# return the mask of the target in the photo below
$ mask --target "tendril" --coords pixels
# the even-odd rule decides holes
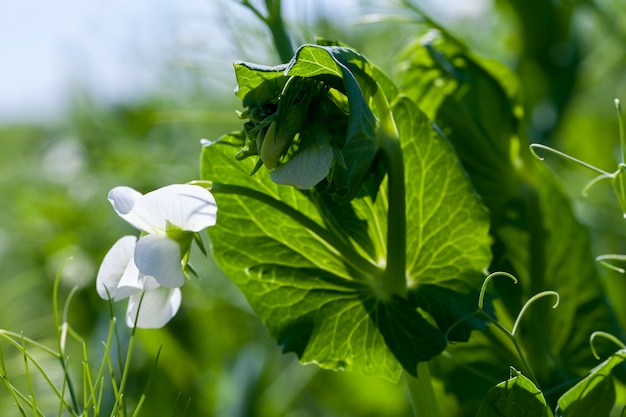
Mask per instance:
[[[621,110],[621,104],[618,98],[614,101],[617,112],[619,128],[620,144],[621,151],[620,160],[616,171],[610,173],[588,163],[545,145],[539,144],[531,144],[529,148],[532,154],[542,162],[545,158],[537,153],[537,148],[548,152],[600,174],[587,183],[582,190],[582,195],[586,196],[591,188],[603,180],[610,180],[612,186],[622,210],[624,218],[626,218],[626,182],[622,174],[626,174],[626,135]]]
[[[607,261],[617,261],[626,262],[626,255],[614,254],[608,254],[604,255],[596,256],[596,261],[603,266],[623,274],[626,273],[625,269],[613,264]]]
[[[559,305],[560,297],[558,293],[554,291],[544,291],[534,295],[524,304],[517,317],[511,332],[512,337],[516,335],[521,319],[528,308],[532,304],[536,301],[540,299],[550,295],[554,296],[556,300],[552,307],[555,308]]]
[[[560,297],[556,291],[544,291],[534,295],[524,305],[517,316],[515,322],[511,331],[510,331],[484,310],[484,299],[487,287],[490,281],[495,277],[504,276],[510,279],[517,285],[518,279],[510,273],[499,271],[489,274],[484,280],[479,295],[478,306],[477,310],[471,313],[466,315],[451,325],[447,330],[445,335],[447,339],[452,330],[465,321],[475,316],[481,316],[490,322],[503,332],[510,340],[514,346],[520,360],[521,360],[529,375],[537,387],[539,387],[538,381],[522,348],[516,337],[521,320],[527,310],[533,303],[542,298],[549,296],[555,297],[555,301],[551,308],[555,308],[559,305]]]
[[[479,296],[478,307],[479,311],[483,311],[484,299],[484,295],[486,291],[486,288],[491,279],[497,276],[504,276],[510,278],[516,285],[518,282],[517,278],[511,274],[503,271],[498,271],[488,275],[483,282],[480,292]]]
[[[601,331],[596,331],[591,334],[589,342],[590,342],[590,347],[593,354],[596,359],[600,359],[594,344],[595,340],[599,337],[601,337],[613,342],[622,349],[626,349],[626,345],[619,339],[615,336],[609,333]]]
[[[583,161],[552,148],[541,144],[530,144],[530,152],[537,158],[542,161],[545,159],[537,153],[536,148],[544,150],[589,169],[601,175],[595,177],[586,184],[582,189],[581,194],[586,197],[591,188],[603,180],[610,180],[619,199],[620,197],[620,191],[615,186],[615,181],[626,166],[622,163],[620,163],[618,169],[614,172],[610,173]]]
[[[509,273],[502,271],[498,271],[490,274],[484,279],[479,295],[478,306],[477,310],[462,317],[448,327],[445,333],[445,337],[447,341],[450,333],[459,325],[475,316],[481,316],[486,318],[505,332],[510,334],[510,332],[499,324],[494,318],[484,311],[484,299],[488,283],[495,277],[504,276],[511,279],[516,285],[518,281],[516,277]]]
[[[589,181],[583,188],[581,192],[581,194],[585,197],[587,196],[590,189],[601,181],[604,180],[614,180],[616,176],[617,172],[616,173],[610,174],[606,173],[598,176]]]
[[[580,165],[598,173],[608,178],[612,178],[616,174],[612,174],[576,158],[557,150],[542,144],[531,144],[530,149],[531,153],[537,158],[543,162],[544,158],[537,154],[536,149],[537,148],[547,151],[565,159]]]

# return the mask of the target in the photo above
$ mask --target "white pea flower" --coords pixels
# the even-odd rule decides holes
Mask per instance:
[[[165,325],[177,312],[181,303],[181,292],[179,288],[167,288],[162,286],[152,277],[141,273],[133,261],[137,240],[136,236],[124,236],[116,242],[106,255],[100,267],[97,277],[97,292],[104,299],[110,299],[117,301],[129,298],[129,302],[126,315],[126,322],[129,327],[135,326],[135,319],[138,328],[159,328]],[[141,303],[140,314],[136,316]]]
[[[177,184],[164,187],[144,195],[128,187],[115,187],[109,194],[108,198],[118,215],[143,233],[139,239],[129,236],[120,239],[105,256],[97,277],[97,290],[102,298],[118,300],[130,297],[126,323],[133,326],[142,292],[141,310],[136,327],[150,328],[161,327],[175,315],[180,305],[181,294],[179,289],[184,283],[183,266],[187,259],[193,238],[193,234],[215,224],[217,208],[214,198],[210,192],[199,186]]]

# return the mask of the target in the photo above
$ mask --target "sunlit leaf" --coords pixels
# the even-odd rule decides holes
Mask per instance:
[[[407,179],[407,243],[408,251],[407,268],[410,296],[417,305],[430,313],[441,328],[445,329],[461,318],[474,311],[477,305],[478,290],[484,279],[484,273],[491,260],[489,228],[489,216],[460,166],[457,157],[448,141],[434,128],[432,124],[417,108],[413,103],[406,99],[400,101],[392,108],[401,138]],[[465,327],[465,332],[457,336],[466,341],[471,327]]]
[[[256,200],[240,196],[215,193],[220,212],[217,225],[209,230],[214,256],[221,268],[239,287],[272,334],[287,352],[295,352],[303,363],[315,363],[327,369],[355,371],[396,381],[402,369],[415,374],[418,361],[428,360],[446,347],[443,333],[427,321],[403,299],[381,300],[371,283],[376,277],[365,276],[346,265],[342,255],[309,230],[285,214]],[[234,156],[238,147],[228,144],[234,137],[226,137],[220,142],[204,149],[202,177],[212,180],[252,188],[284,202],[319,224],[323,224],[316,206],[307,196],[291,187],[275,185],[264,172],[249,176],[251,161],[236,161]]]
[[[404,52],[403,63],[404,71],[400,74],[402,91],[415,101],[424,112],[437,123],[452,142],[463,165],[470,175],[474,185],[486,204],[491,210],[492,220],[497,223],[506,212],[508,201],[521,197],[519,188],[514,185],[518,179],[514,165],[517,150],[512,143],[520,122],[502,85],[482,64],[463,47],[443,37],[432,36],[412,45]],[[515,83],[514,75],[500,64],[492,63],[509,83]]]
[[[487,213],[462,170],[452,147],[425,116],[409,100],[402,100],[392,109],[375,108],[396,119],[404,158],[407,205],[408,261],[406,274],[409,288],[409,299],[384,294],[381,284],[387,253],[387,187],[381,176],[369,196],[355,198],[361,182],[372,173],[380,146],[378,120],[369,105],[372,95],[380,93],[373,77],[376,73],[362,56],[344,47],[302,46],[284,74],[290,76],[315,78],[345,94],[345,109],[349,114],[344,144],[339,150],[347,168],[334,167],[331,186],[334,198],[350,204],[341,210],[332,209],[336,202],[323,197],[324,187],[302,191],[273,183],[267,171],[262,170],[253,175],[254,161],[235,159],[236,150],[243,142],[243,134],[227,135],[203,151],[202,177],[213,182],[220,213],[217,226],[209,231],[216,260],[227,275],[237,284],[270,331],[286,351],[295,352],[303,363],[315,363],[328,369],[343,369],[396,380],[402,369],[415,375],[418,362],[428,360],[445,348],[445,332],[450,325],[474,310],[477,294],[490,258]],[[453,340],[466,340],[477,322],[467,322],[450,335]],[[219,184],[246,187],[234,193],[220,193]],[[307,120],[302,129],[314,126],[324,120]],[[304,215],[314,226],[297,219]],[[245,189],[260,193],[263,197],[254,196]],[[309,115],[319,116],[315,108]]]
[[[342,73],[338,64],[324,47],[313,45],[306,45],[298,49],[298,50],[288,69],[289,75],[305,77],[314,77],[322,75],[330,75],[336,77],[342,78]]]
[[[558,407],[556,413],[558,417],[566,417],[605,416],[609,415],[612,408],[615,403],[616,397],[615,386],[611,373],[614,368],[626,361],[626,350],[620,350],[596,367],[581,381],[563,395],[558,401]]]
[[[273,67],[264,66],[241,62],[234,63],[238,86],[235,93],[242,101],[245,108],[252,102],[258,102],[262,103],[273,99],[281,90],[287,79],[284,74],[285,65]]]
[[[546,401],[541,392],[530,380],[518,371],[511,367],[511,378],[495,386],[487,395],[484,399],[478,412],[476,417],[498,417],[502,416],[511,417],[552,417],[553,415],[547,405]]]

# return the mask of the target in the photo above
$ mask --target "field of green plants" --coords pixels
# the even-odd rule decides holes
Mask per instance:
[[[213,41],[236,40],[241,56],[220,79],[232,82],[233,93],[217,91],[203,78],[212,71],[185,71],[184,87],[174,82],[127,103],[107,104],[77,92],[64,118],[48,122],[7,122],[0,127],[0,266],[0,409],[3,416],[219,416],[229,417],[396,416],[623,416],[626,412],[626,169],[626,130],[621,102],[626,100],[626,14],[619,0],[487,2],[480,17],[450,17],[439,8],[428,9],[415,0],[355,5],[356,18],[341,23],[323,16],[307,24],[281,14],[288,0],[231,1],[231,22],[242,22]],[[133,249],[119,266],[109,261],[123,235],[132,235]],[[157,197],[170,184],[185,184],[179,194]],[[166,303],[154,301],[152,290],[169,294]],[[198,206],[186,213],[192,192]],[[184,273],[184,285],[172,279]]]

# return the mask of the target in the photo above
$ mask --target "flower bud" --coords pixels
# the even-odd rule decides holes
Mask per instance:
[[[269,126],[264,137],[260,151],[260,155],[263,162],[268,169],[274,169],[277,165],[280,158],[286,151],[294,137],[288,137],[282,133],[284,129],[280,129],[280,132],[276,133],[276,122],[272,122]]]
[[[270,170],[276,168],[281,157],[286,153],[296,134],[300,132],[308,109],[308,103],[300,102],[291,107],[286,117],[270,123],[263,138],[261,146],[257,143],[259,153],[264,164]]]
[[[278,184],[291,185],[301,189],[307,189],[313,187],[329,175],[330,170],[335,161],[335,155],[331,145],[327,143],[321,145],[315,142],[306,147],[303,151],[297,153],[288,161],[271,172],[270,176],[273,181]]]

